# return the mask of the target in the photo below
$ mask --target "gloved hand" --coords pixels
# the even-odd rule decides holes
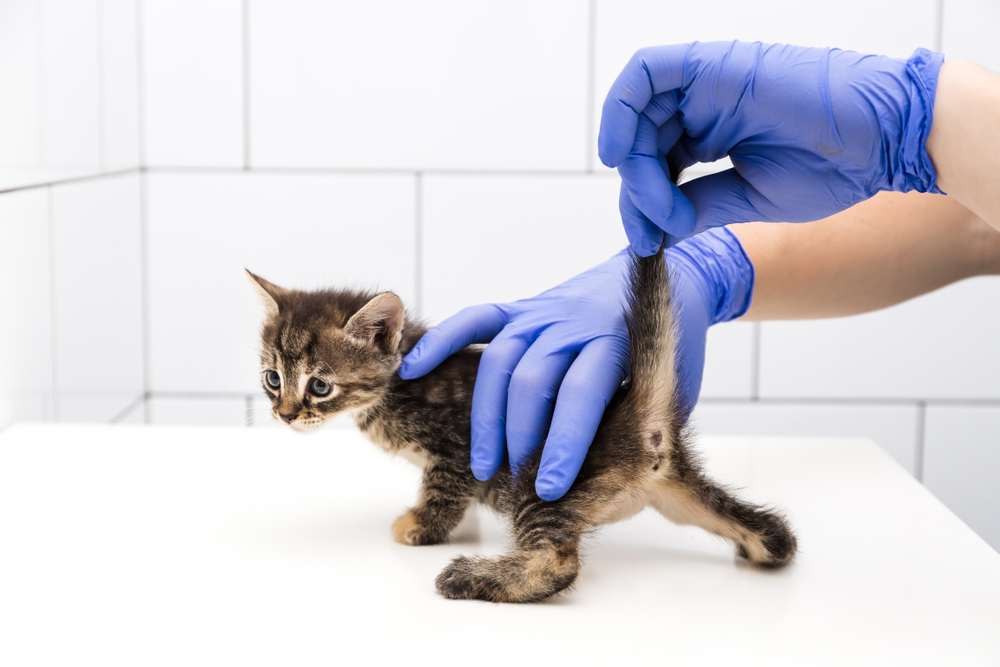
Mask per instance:
[[[425,375],[451,354],[470,344],[493,342],[483,351],[473,395],[471,466],[478,480],[491,479],[501,464],[506,445],[512,467],[517,468],[547,435],[535,491],[545,500],[556,500],[566,493],[577,476],[605,409],[629,371],[628,337],[623,312],[628,281],[628,257],[625,250],[605,262],[536,297],[506,304],[487,304],[464,309],[427,333],[404,359],[398,375],[407,380]],[[753,267],[735,236],[726,229],[717,229],[684,242],[666,252],[678,330],[678,365],[683,403],[690,412],[700,392],[707,326],[740,316],[749,306],[754,280]]]
[[[623,182],[620,209],[632,249],[646,257],[657,251],[666,232],[668,245],[704,230],[736,222],[759,221],[805,222],[827,217],[869,198],[881,190],[935,192],[937,175],[925,147],[932,123],[937,80],[944,55],[919,48],[907,61],[841,50],[738,42],[708,42],[640,49],[618,76],[603,105],[598,152],[604,165],[617,167]],[[682,167],[730,156],[735,168],[675,186],[666,173],[665,155]]]

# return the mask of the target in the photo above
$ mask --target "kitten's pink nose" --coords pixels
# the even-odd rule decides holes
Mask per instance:
[[[290,423],[295,417],[295,413],[287,414],[279,412],[280,418],[286,423]]]

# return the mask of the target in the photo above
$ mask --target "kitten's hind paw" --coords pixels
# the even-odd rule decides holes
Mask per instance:
[[[579,567],[579,562],[575,554],[559,554],[552,550],[537,551],[494,558],[459,556],[443,570],[436,580],[437,590],[448,599],[476,599],[493,602],[523,603],[540,601],[565,589],[575,580]]]
[[[396,519],[392,526],[392,533],[395,541],[408,546],[418,546],[439,544],[445,542],[448,536],[447,532],[438,527],[429,527],[422,524],[412,510],[408,510]]]

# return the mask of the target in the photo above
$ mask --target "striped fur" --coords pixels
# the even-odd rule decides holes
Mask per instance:
[[[496,602],[536,602],[566,589],[575,581],[580,565],[578,547],[582,537],[600,526],[624,519],[650,505],[674,523],[696,525],[733,542],[739,555],[762,567],[782,566],[794,559],[796,539],[780,513],[741,501],[702,473],[676,392],[675,335],[667,272],[662,251],[651,258],[632,257],[627,318],[631,353],[631,381],[611,400],[576,482],[561,500],[543,502],[533,490],[541,455],[537,451],[515,478],[506,460],[495,478],[485,483],[474,479],[469,466],[471,397],[481,351],[474,347],[458,352],[425,377],[404,382],[396,374],[400,361],[427,329],[403,317],[402,304],[396,297],[343,291],[301,292],[281,289],[250,274],[266,299],[268,314],[263,327],[262,382],[273,403],[275,416],[302,430],[315,427],[334,414],[350,411],[361,429],[380,447],[423,465],[423,481],[418,500],[391,527],[395,540],[413,546],[445,542],[472,501],[489,505],[509,521],[514,547],[501,557],[458,557],[436,578],[438,592],[452,599],[478,599]],[[314,376],[336,387],[327,398],[310,395],[307,387]],[[267,373],[273,370],[283,376],[280,390],[268,386]]]

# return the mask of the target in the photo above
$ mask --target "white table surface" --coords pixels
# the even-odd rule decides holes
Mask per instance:
[[[309,437],[275,429],[20,424],[0,434],[0,665],[305,665],[322,664],[463,665],[560,664],[779,665],[1000,665],[1000,556],[871,442],[860,440],[704,438],[702,444],[710,471],[720,480],[742,488],[745,498],[784,506],[798,534],[801,551],[796,564],[777,572],[759,571],[736,559],[728,545],[696,529],[678,527],[647,511],[590,539],[576,589],[543,604],[510,606],[442,599],[433,589],[434,576],[455,554],[498,553],[505,545],[504,531],[492,514],[482,510],[453,544],[407,548],[391,541],[390,522],[414,499],[418,470],[375,449],[353,430],[332,428]]]

